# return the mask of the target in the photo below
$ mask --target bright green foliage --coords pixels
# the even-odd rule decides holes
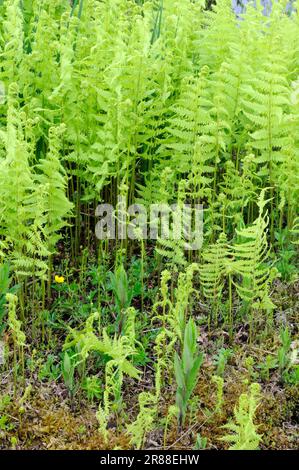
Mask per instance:
[[[198,77],[188,76],[182,81],[181,88],[181,93],[173,107],[173,115],[166,130],[169,135],[166,139],[164,144],[163,155],[169,158],[169,162],[175,171],[179,171],[183,175],[190,172],[191,165],[195,165],[195,171],[197,170],[196,166],[200,163],[200,132],[203,128],[204,124],[209,120],[208,108],[211,104],[209,97],[207,83],[208,68],[204,67]],[[207,166],[203,170],[208,171]]]
[[[57,128],[50,128],[49,133],[49,150],[45,158],[40,160],[36,168],[42,174],[37,174],[36,178],[43,192],[44,191],[46,215],[44,234],[46,238],[49,252],[52,253],[55,251],[56,244],[60,237],[59,233],[66,224],[64,219],[69,216],[72,206],[65,194],[67,186],[67,180],[65,172],[60,160],[60,156],[59,152],[61,148],[61,142],[65,129],[64,125]]]
[[[92,402],[93,402],[95,398],[97,399],[101,397],[102,393],[102,389],[100,380],[95,376],[91,376],[93,377],[86,377],[86,379],[84,383],[83,388],[85,391],[88,399]]]
[[[171,367],[173,352],[173,348],[176,343],[178,338],[175,332],[169,327],[169,320],[171,318],[171,313],[173,309],[173,305],[169,297],[169,288],[168,284],[171,278],[170,271],[164,270],[161,275],[161,288],[160,288],[162,300],[156,302],[153,306],[153,311],[156,315],[156,319],[162,321],[162,327],[157,336],[155,341],[156,367],[155,384],[156,392],[156,396],[159,397],[161,392],[161,388],[164,384],[164,373],[165,369],[169,369]],[[158,309],[161,309],[161,313],[157,315]]]
[[[175,302],[172,309],[172,316],[169,315],[168,320],[180,341],[183,344],[185,327],[188,317],[188,312],[192,312],[192,294],[196,292],[193,286],[195,274],[199,270],[199,266],[196,263],[192,263],[186,268],[185,272],[181,272],[178,277],[177,286],[174,293],[175,298]]]
[[[64,382],[71,396],[73,395],[75,383],[74,380],[74,374],[75,370],[74,357],[70,356],[66,350],[63,357],[62,365],[61,365]]]
[[[18,86],[14,83],[9,86],[8,99],[8,106],[7,129],[4,136],[7,158],[0,161],[0,194],[2,203],[0,211],[0,233],[8,250],[8,258],[19,275],[31,275],[36,274],[42,277],[48,268],[45,259],[49,253],[43,241],[45,217],[45,208],[42,191],[34,184],[34,178],[29,163],[28,147],[23,135],[24,114],[20,112],[17,99],[19,91]]]
[[[122,263],[116,268],[114,273],[110,273],[110,280],[112,289],[115,299],[118,315],[118,332],[121,333],[125,319],[125,310],[129,308],[133,295],[133,290],[129,287],[128,277],[123,265]],[[132,317],[132,310],[130,310],[131,315]],[[135,337],[132,337],[133,342]],[[132,327],[132,322],[130,322]]]
[[[6,298],[8,310],[8,326],[13,338],[13,361],[14,391],[14,395],[16,395],[18,379],[20,378],[18,372],[18,362],[20,362],[22,370],[22,378],[24,382],[24,347],[26,344],[26,336],[22,329],[22,323],[17,317],[17,310],[18,298],[15,294],[7,293]]]
[[[18,301],[18,297],[14,295],[9,293],[5,295],[8,303],[8,325],[12,333],[14,342],[15,345],[20,348],[25,346],[26,342],[26,337],[22,329],[22,325],[21,321],[17,319],[16,313],[16,309]]]
[[[209,245],[203,252],[203,263],[200,270],[200,278],[203,290],[204,296],[212,301],[212,304],[217,308],[218,303],[219,303],[224,285],[224,281],[227,270],[227,266],[230,254],[225,234],[221,234],[216,244]]]
[[[110,277],[112,289],[114,294],[117,307],[119,312],[121,312],[125,309],[129,307],[132,297],[132,292],[129,287],[127,274],[125,270],[122,264],[116,268],[115,273],[110,273]]]
[[[5,327],[4,319],[5,311],[5,307],[7,299],[6,298],[7,293],[13,294],[17,290],[17,286],[10,287],[12,280],[10,276],[10,268],[8,263],[3,263],[5,264],[0,265],[0,334],[1,334]]]
[[[130,363],[126,358],[135,354],[135,351],[130,344],[130,339],[125,336],[118,338],[115,336],[112,340],[108,335],[105,329],[102,331],[102,340],[96,335],[93,329],[93,322],[100,317],[96,312],[90,316],[86,322],[85,328],[80,332],[71,329],[71,335],[74,339],[64,345],[64,349],[66,350],[80,343],[80,357],[84,360],[86,360],[90,352],[94,351],[105,354],[111,358],[113,362],[113,365],[119,365],[123,372],[135,378],[139,378],[139,371],[134,367]]]
[[[260,402],[260,387],[256,382],[250,386],[250,392],[242,394],[239,399],[239,403],[234,410],[234,415],[235,421],[224,425],[223,428],[228,430],[232,433],[220,439],[231,444],[228,450],[257,450],[262,437],[257,432],[256,426],[254,423],[255,414]]]
[[[150,432],[153,428],[154,422],[157,412],[157,400],[156,396],[150,393],[146,392],[141,392],[138,397],[139,407],[139,412],[137,417],[135,421],[127,426],[127,433],[131,436],[130,443],[138,449],[140,449],[143,445],[146,433]]]
[[[215,376],[212,376],[212,381],[216,386],[216,401],[215,412],[217,413],[221,413],[221,410],[224,402],[223,395],[224,382],[223,378],[217,375],[213,375]]]
[[[183,344],[186,325],[192,297],[192,293],[194,292],[193,283],[194,274],[198,271],[198,264],[192,263],[185,271],[179,274],[177,286],[174,292],[174,303],[169,299],[168,284],[171,277],[169,271],[163,271],[161,277],[161,290],[162,300],[155,303],[153,309],[156,314],[159,308],[163,311],[154,317],[154,320],[160,320],[162,327],[155,340],[155,352],[157,357],[156,370],[156,393],[159,397],[164,380],[164,370],[168,369],[168,373],[172,372],[173,364],[173,347],[179,341],[181,345]]]
[[[197,352],[197,330],[194,322],[191,318],[186,326],[182,354],[180,358],[176,352],[174,362],[175,374],[177,385],[176,403],[179,411],[178,418],[179,427],[181,428],[185,420],[188,402],[197,383],[199,370],[203,361],[203,354]]]
[[[238,242],[233,245],[234,262],[232,264],[234,272],[241,277],[242,282],[236,285],[239,296],[252,308],[263,309],[267,311],[272,310],[274,306],[269,296],[270,285],[276,273],[269,267],[269,247],[268,247],[266,230],[268,223],[267,213],[264,213],[264,208],[267,202],[264,198],[266,192],[263,190],[260,196],[258,205],[259,209],[259,216],[252,225],[237,231],[238,237]]]
[[[94,313],[87,319],[85,327],[81,332],[71,330],[71,335],[74,339],[68,342],[64,346],[64,351],[76,346],[79,351],[79,359],[76,365],[78,366],[82,361],[86,361],[91,352],[96,352],[109,357],[105,370],[104,410],[101,416],[105,415],[108,420],[111,409],[111,397],[113,397],[117,409],[119,409],[121,402],[123,378],[124,374],[139,380],[140,372],[131,363],[128,359],[135,355],[136,351],[132,343],[132,339],[125,336],[110,338],[104,328],[102,332],[102,338],[99,338],[94,331],[94,324],[95,320],[99,320],[99,313]]]
[[[161,393],[161,389],[164,384],[164,378],[165,370],[171,370],[173,353],[173,348],[176,343],[178,339],[176,335],[169,327],[167,323],[168,317],[166,309],[166,306],[170,306],[172,308],[171,302],[165,297],[162,302],[163,308],[163,316],[159,318],[162,320],[162,327],[157,336],[155,340],[155,344],[154,349],[156,357],[156,362],[155,367],[156,371],[155,378],[155,382],[156,396],[159,397]],[[167,286],[166,282],[169,280],[166,276],[170,275],[167,270],[162,273],[162,278],[161,282],[162,286],[162,292],[166,293]],[[157,308],[158,304],[156,303],[153,307]]]
[[[24,40],[23,23],[23,17],[20,4],[17,0],[9,0],[6,2],[6,15],[3,22],[3,32],[1,52],[2,52],[3,67],[1,75],[1,79],[7,85],[18,80],[21,74],[21,68],[23,56],[23,44]]]
[[[209,349],[202,378],[213,380],[216,397],[213,427],[219,424],[229,408],[224,405],[224,385],[239,362],[238,347],[246,349],[248,321],[250,340],[265,340],[265,365],[260,362],[264,344],[246,354],[246,380],[277,380],[279,388],[298,384],[298,346],[295,338],[296,305],[286,299],[279,349],[274,351],[275,330],[280,318],[276,311],[286,282],[292,296],[297,275],[299,219],[299,40],[298,1],[292,13],[285,14],[287,0],[273,1],[268,17],[259,2],[248,2],[243,16],[236,15],[229,0],[217,0],[207,12],[205,0],[0,0],[0,333],[13,364],[14,387],[24,380],[63,380],[68,393],[67,401],[100,401],[96,415],[104,441],[108,447],[112,422],[136,448],[144,448],[147,434],[164,426],[164,448],[186,442],[172,432],[174,416],[178,415],[180,432],[189,415],[193,442],[197,431],[207,435],[196,422],[211,405],[200,402],[200,392],[193,397],[203,359],[197,348],[197,323],[202,325],[201,347]],[[223,439],[235,448],[258,448],[260,439],[253,421],[259,400],[256,383],[248,394],[243,394],[235,411],[235,423],[225,426],[233,433]],[[116,223],[124,218],[135,237],[98,240],[95,234],[99,202],[114,206]],[[128,206],[139,203],[150,213],[156,203],[170,211],[169,224],[170,238],[164,237],[160,217],[146,222],[147,236],[133,224]],[[181,230],[179,219],[187,203],[191,215],[195,205],[204,208],[203,235],[195,232],[196,248],[187,237],[195,222]],[[195,448],[206,448],[207,440],[199,434]],[[18,449],[16,437],[9,435],[7,442]],[[233,349],[232,367],[225,367]],[[174,375],[177,383],[176,405],[174,401]],[[0,427],[8,428],[6,413]],[[130,394],[129,407],[125,408],[126,392]],[[27,434],[20,428],[17,439]],[[3,384],[10,386],[10,373]]]
[[[206,448],[207,444],[207,438],[202,437],[200,434],[197,434],[196,441],[194,446],[194,450],[204,450]]]
[[[109,415],[107,416],[104,410],[100,404],[96,413],[96,417],[99,425],[99,430],[106,443],[107,444],[108,444],[108,440],[109,434],[107,430],[108,421]]]
[[[244,97],[242,101],[242,110],[249,123],[250,129],[254,126],[253,131],[250,135],[251,139],[249,143],[250,147],[259,151],[259,155],[257,161],[260,167],[259,174],[268,177],[270,185],[273,185],[277,176],[277,170],[282,160],[280,152],[272,149],[276,148],[279,149],[285,146],[286,142],[282,124],[284,110],[289,108],[289,96],[288,83],[286,77],[287,72],[285,60],[279,52],[278,44],[280,40],[280,35],[276,33],[274,37],[273,22],[263,44],[264,50],[268,53],[262,64],[262,68],[256,72],[253,78],[248,78],[244,85],[243,89]]]

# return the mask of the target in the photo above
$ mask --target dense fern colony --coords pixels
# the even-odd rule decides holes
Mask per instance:
[[[299,19],[296,1],[292,13],[286,11],[287,0],[274,1],[269,16],[263,15],[263,7],[249,2],[243,15],[236,15],[229,0],[220,0],[207,12],[204,0],[6,0],[0,2],[0,268],[3,273],[0,292],[0,331],[13,331],[14,349],[22,357],[26,339],[21,327],[31,327],[33,335],[51,341],[45,327],[56,324],[51,315],[54,300],[64,292],[56,287],[68,279],[68,268],[86,294],[85,275],[89,256],[95,263],[94,295],[83,315],[64,328],[65,345],[61,347],[63,377],[72,398],[79,380],[97,397],[94,379],[84,380],[90,355],[105,355],[103,381],[105,389],[97,414],[101,434],[107,443],[109,417],[121,411],[123,381],[140,379],[137,357],[148,354],[140,330],[153,331],[147,343],[152,344],[154,381],[153,390],[139,394],[139,415],[126,427],[131,445],[140,448],[157,421],[162,387],[177,383],[176,399],[167,412],[164,440],[174,416],[178,416],[179,429],[185,424],[190,401],[204,357],[197,349],[198,322],[209,331],[222,325],[231,342],[241,326],[245,327],[249,344],[261,333],[267,335],[274,324],[276,308],[272,285],[281,277],[288,282],[296,281],[295,263],[298,232],[299,184]],[[100,202],[117,205],[120,195],[128,204],[139,203],[150,209],[151,204],[203,205],[203,244],[189,251],[180,238],[147,240],[137,233],[134,240],[101,241],[95,237],[96,207]],[[262,440],[253,422],[258,403],[258,386],[253,383],[250,393],[244,393],[235,409],[236,424],[227,424],[226,428],[235,433],[218,442],[231,442],[234,449],[257,448]],[[127,273],[133,253],[139,262],[139,283],[134,291]],[[106,282],[115,300],[112,315],[107,317]],[[224,380],[216,375],[220,414]],[[14,292],[4,287],[8,264]],[[290,374],[293,366],[286,360],[283,370]],[[150,296],[150,286],[157,279],[157,288]],[[171,229],[177,231],[174,219]]]

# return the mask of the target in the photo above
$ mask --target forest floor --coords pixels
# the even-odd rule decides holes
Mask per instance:
[[[279,327],[282,323],[288,326],[294,338],[298,337],[299,313],[299,283],[288,285],[279,281],[274,285],[273,298],[277,307],[270,334],[257,336],[252,344],[248,344],[248,325],[240,325],[232,343],[227,332],[222,327],[210,329],[204,325],[200,327],[199,345],[205,356],[197,387],[192,397],[189,416],[183,430],[178,432],[175,418],[169,425],[166,439],[164,435],[165,417],[175,395],[175,383],[168,377],[161,395],[159,425],[146,437],[144,449],[193,449],[197,434],[207,439],[207,449],[216,449],[227,448],[227,444],[221,441],[223,434],[223,426],[233,415],[233,411],[239,396],[253,380],[261,384],[262,399],[257,412],[256,421],[258,431],[262,436],[261,449],[297,449],[299,444],[299,389],[297,384],[283,384],[277,369],[264,369],[266,357],[274,357],[279,346]],[[80,389],[72,398],[60,375],[55,373],[55,360],[45,362],[45,358],[58,358],[62,342],[61,331],[54,329],[47,341],[47,346],[39,344],[39,352],[28,347],[26,353],[26,368],[25,385],[31,384],[27,396],[18,395],[5,401],[5,397],[12,397],[13,381],[13,369],[6,369],[0,376],[2,399],[0,405],[0,448],[33,449],[108,449],[99,431],[96,417],[97,401],[91,402]],[[123,392],[122,414],[109,422],[109,449],[131,449],[130,440],[124,431],[125,423],[134,421],[138,412],[137,396],[142,391],[154,389],[154,371],[149,360],[143,367],[142,379],[137,383],[130,379],[126,379]],[[215,411],[216,389],[211,380],[214,367],[214,361],[219,345],[226,348],[232,348],[233,353],[225,369],[224,378],[224,396],[223,405],[220,412]],[[204,313],[198,307],[198,319]],[[33,331],[27,331],[27,338]],[[69,295],[65,291],[63,299]],[[59,302],[65,305],[60,297]]]

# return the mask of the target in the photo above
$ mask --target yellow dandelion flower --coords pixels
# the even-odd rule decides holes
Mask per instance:
[[[66,279],[62,276],[55,275],[55,282],[61,284],[62,282],[63,284],[65,280]]]

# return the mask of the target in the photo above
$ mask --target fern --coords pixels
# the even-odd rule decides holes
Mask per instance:
[[[16,313],[16,309],[18,301],[18,297],[13,294],[7,292],[6,298],[8,305],[8,325],[12,333],[13,337],[14,343],[18,348],[23,348],[26,344],[26,338],[25,334],[22,330],[22,325],[21,321],[17,319]]]
[[[279,53],[279,46],[283,32],[277,27],[277,17],[274,12],[269,23],[264,22],[264,36],[258,39],[259,47],[264,51],[262,60],[255,64],[253,74],[243,85],[242,111],[247,120],[244,124],[246,127],[251,129],[250,136],[250,147],[255,150],[259,167],[259,175],[263,177],[267,186],[268,183],[271,187],[277,185],[277,177],[280,171],[280,167],[283,161],[281,149],[287,144],[287,129],[283,124],[287,110],[290,104],[288,86],[286,58]],[[271,190],[272,196],[275,193]],[[271,225],[274,223],[272,218]],[[273,219],[273,211],[271,215]]]
[[[298,147],[299,137],[298,131],[299,115],[299,80],[293,82],[290,95],[290,113],[284,119],[283,126],[287,135],[286,142],[282,150],[283,158],[277,174],[277,178],[280,202],[278,207],[281,213],[280,220],[280,226],[282,226],[284,216],[286,213],[287,224],[289,228],[291,227],[297,214],[297,210],[299,202],[298,181],[299,157]]]
[[[267,213],[264,213],[264,209],[268,201],[265,200],[265,189],[260,194],[258,205],[259,209],[259,216],[251,226],[236,231],[240,241],[232,246],[235,259],[233,265],[234,272],[241,277],[242,282],[236,285],[239,296],[252,308],[259,308],[269,310],[273,310],[274,306],[269,296],[269,288],[275,274],[268,264],[269,250],[266,231],[268,220]]]
[[[225,234],[221,234],[216,244],[213,244],[207,247],[203,252],[203,262],[200,269],[200,279],[204,296],[211,301],[214,312],[214,318],[217,319],[219,308],[219,304],[224,286],[224,283],[227,272],[227,266],[230,260],[231,255]]]
[[[21,9],[18,0],[8,0],[5,4],[5,15],[3,23],[3,36],[1,42],[1,56],[2,70],[0,74],[0,77],[8,87],[11,83],[16,82],[21,75],[21,69],[24,52],[23,47],[24,40],[23,23],[23,18]]]
[[[0,218],[0,233],[9,248],[8,256],[17,274],[26,276],[35,274],[43,278],[47,270],[47,265],[45,261],[49,253],[44,240],[45,234],[44,230],[45,216],[44,198],[34,184],[34,178],[28,160],[27,147],[22,129],[22,121],[23,117],[18,108],[18,87],[15,83],[9,86],[7,128],[5,139],[7,158],[1,162],[0,192],[3,203]]]
[[[181,90],[181,95],[176,101],[172,108],[174,114],[169,123],[167,130],[169,137],[164,141],[163,158],[168,158],[170,164],[174,171],[184,174],[189,172],[190,165],[194,160],[194,155],[203,125],[208,121],[209,117],[207,109],[211,103],[207,88],[207,79],[208,69],[204,68],[199,76],[195,78],[193,76],[187,77],[182,81]]]
[[[70,334],[74,339],[67,340],[64,346],[64,351],[74,346],[79,346],[79,358],[77,365],[86,360],[92,351],[108,356],[110,358],[106,364],[105,371],[105,379],[104,406],[103,411],[99,410],[100,421],[103,425],[104,416],[108,417],[112,408],[112,397],[115,408],[118,412],[121,402],[123,378],[124,374],[139,380],[140,372],[131,363],[128,359],[136,354],[136,350],[132,344],[132,339],[125,336],[110,338],[104,328],[102,332],[102,338],[99,338],[94,331],[94,322],[99,319],[99,314],[94,312],[87,320],[84,329],[80,332],[71,329]]]
[[[212,377],[212,381],[216,386],[216,405],[215,409],[216,413],[217,413],[221,414],[222,408],[224,402],[223,395],[224,382],[223,378],[217,375],[213,375]]]
[[[250,393],[246,394],[247,393],[242,394],[239,399],[239,406],[234,409],[235,424],[234,421],[225,425],[222,427],[232,433],[229,434],[220,439],[231,444],[228,450],[257,450],[262,437],[258,433],[254,421],[255,414],[260,402],[260,387],[256,382],[250,386]]]
[[[146,434],[152,430],[154,425],[155,419],[157,412],[157,400],[156,396],[148,392],[141,392],[138,397],[139,407],[139,412],[137,417],[135,421],[127,426],[127,433],[131,436],[130,440],[130,444],[134,446],[138,449],[142,448]]]
[[[49,151],[45,159],[40,160],[36,168],[42,174],[37,174],[36,179],[41,186],[46,192],[46,199],[45,203],[47,215],[45,223],[46,224],[44,232],[47,242],[49,252],[52,253],[55,251],[55,246],[60,237],[59,233],[66,224],[64,219],[70,216],[72,205],[67,198],[65,194],[67,185],[67,181],[65,171],[60,161],[59,152],[61,145],[60,140],[65,128],[62,126],[59,128],[51,128],[49,132]]]

